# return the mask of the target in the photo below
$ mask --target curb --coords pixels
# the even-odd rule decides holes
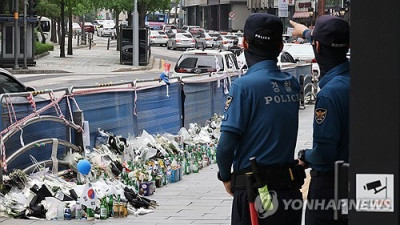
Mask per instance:
[[[149,62],[149,64],[145,66],[141,66],[133,68],[128,67],[126,68],[122,68],[112,71],[113,72],[122,72],[137,71],[141,71],[154,69],[154,66],[158,65],[155,62],[158,58],[151,56]],[[159,68],[160,67],[156,68],[159,69]]]
[[[22,69],[18,70],[6,69],[8,71],[12,74],[51,74],[66,73],[70,73],[72,72],[61,70],[36,70]]]
[[[44,57],[50,54],[50,52],[48,51],[41,54],[37,55],[34,56],[34,60],[36,60],[40,58]]]

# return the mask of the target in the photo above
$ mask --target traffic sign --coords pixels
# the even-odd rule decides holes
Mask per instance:
[[[234,12],[232,11],[230,12],[229,13],[229,18],[234,18],[235,16]]]

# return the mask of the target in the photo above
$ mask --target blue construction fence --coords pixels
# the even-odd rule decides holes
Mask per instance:
[[[183,127],[188,127],[190,123],[197,123],[203,125],[215,114],[223,114],[224,106],[231,83],[241,76],[237,74],[229,75],[216,76],[218,77],[197,77],[178,79],[172,79],[170,84],[146,81],[142,83],[133,82],[121,85],[117,84],[113,85],[88,87],[72,87],[55,106],[50,108],[39,115],[51,115],[65,118],[65,120],[72,121],[73,113],[77,111],[83,111],[84,120],[89,122],[90,136],[90,146],[93,147],[99,128],[116,135],[120,135],[124,137],[140,135],[144,130],[151,134],[161,134],[166,132],[176,134]],[[62,124],[49,121],[35,123],[23,128],[5,142],[5,153],[7,158],[24,145],[45,138],[56,138],[69,141],[74,143],[74,135],[71,129]],[[1,107],[1,130],[6,131],[9,126],[13,124],[14,111],[16,119],[20,120],[34,112],[33,106],[24,97],[18,97],[23,101],[13,103],[11,108],[9,103],[5,103],[5,99],[16,99],[3,94],[0,98],[2,102]],[[35,160],[40,162],[51,158],[52,146],[38,146],[20,156],[10,164],[7,165],[9,171],[15,168],[24,168],[31,165]],[[306,65],[286,70],[299,79],[305,73],[311,73],[311,65]],[[35,102],[37,110],[51,103],[55,100],[41,100]],[[62,157],[68,149],[59,145],[58,157]],[[21,93],[20,96],[26,95],[26,93]]]

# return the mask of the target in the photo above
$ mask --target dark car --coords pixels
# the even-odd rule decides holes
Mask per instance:
[[[92,23],[86,22],[85,23],[84,28],[85,32],[89,32],[93,34],[94,34],[95,28],[95,27]]]
[[[28,87],[23,84],[12,75],[8,71],[1,68],[0,69],[0,94],[7,93],[14,93],[23,92],[34,91],[35,89],[31,87]]]

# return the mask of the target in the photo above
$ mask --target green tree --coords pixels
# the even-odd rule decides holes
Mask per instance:
[[[145,27],[145,17],[148,11],[149,12],[162,11],[171,9],[170,4],[171,6],[171,0],[138,0],[138,4],[139,22],[139,26],[141,27]]]
[[[56,0],[38,0],[36,6],[35,5],[35,10],[39,16],[38,20],[40,21],[43,15],[44,16],[50,18],[52,21],[52,28],[51,41],[55,42],[56,39],[55,34],[55,21],[60,15],[60,1]],[[42,37],[42,43],[46,43],[46,38],[41,28],[41,26],[36,27],[40,33]]]

